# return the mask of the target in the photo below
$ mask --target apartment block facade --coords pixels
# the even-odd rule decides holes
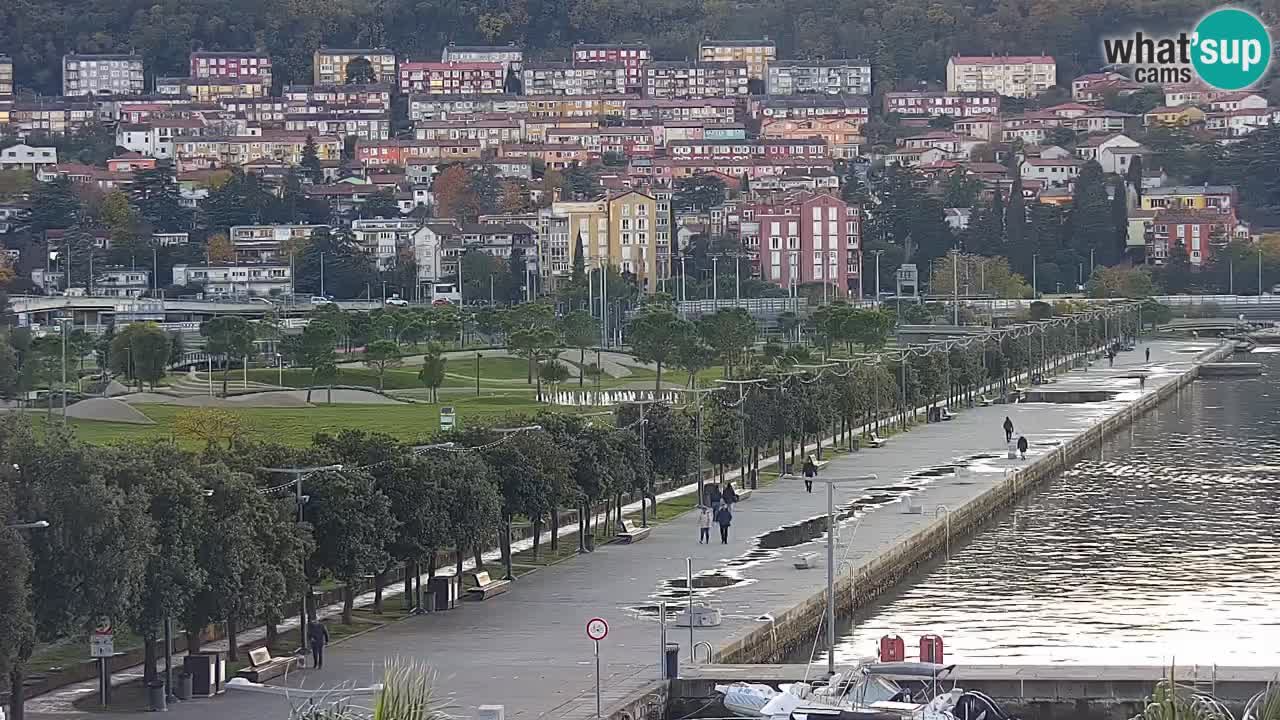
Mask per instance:
[[[524,93],[531,96],[544,95],[569,96],[621,94],[626,92],[628,80],[628,67],[620,63],[591,62],[587,63],[567,62],[527,63],[520,74]]]
[[[498,46],[481,46],[459,45],[450,42],[442,51],[441,61],[445,63],[500,63],[506,68],[519,72],[523,63],[523,47],[513,44]]]
[[[626,70],[626,89],[630,92],[638,92],[644,81],[644,69],[652,60],[651,50],[646,43],[584,44],[573,45],[572,58],[576,64],[622,64]]]
[[[861,214],[857,205],[850,206],[834,195],[802,191],[779,194],[753,204],[752,216],[759,228],[759,271],[762,279],[785,286],[816,282],[831,284],[841,291],[859,289],[861,237]]]
[[[264,52],[256,51],[200,52],[190,53],[190,78],[256,78],[263,87],[270,88],[272,83],[272,61],[270,55]]]
[[[768,64],[765,82],[766,93],[772,95],[788,95],[805,93],[870,95],[872,91],[872,72],[870,62],[865,60],[847,59],[822,61],[773,61]]]
[[[655,61],[644,67],[643,93],[646,97],[658,99],[745,98],[749,91],[749,71],[747,63],[739,61],[708,62]]]
[[[346,74],[348,63],[357,58],[366,58],[370,63],[373,71],[375,84],[393,84],[396,80],[396,59],[391,50],[384,48],[356,49],[343,49],[320,47],[313,54],[313,84],[318,85],[341,85],[346,83]]]
[[[889,92],[884,94],[884,109],[886,113],[895,113],[904,117],[921,117],[948,116],[956,118],[966,118],[984,116],[998,116],[1001,106],[1000,95],[994,92]]]
[[[399,88],[402,93],[418,92],[436,95],[474,95],[499,94],[503,92],[506,70],[501,62],[404,62],[399,69]]]
[[[63,96],[140,95],[145,89],[142,57],[129,54],[105,54],[87,55],[69,54],[62,57]]]
[[[1056,60],[1049,56],[952,56],[948,61],[946,70],[947,88],[948,92],[993,92],[1003,96],[1019,98],[1029,98],[1056,85]]]
[[[9,56],[0,54],[0,101],[11,100],[14,94],[13,75],[13,61]]]
[[[699,45],[699,60],[705,62],[744,62],[748,64],[749,79],[764,81],[767,66],[776,60],[776,44],[766,36],[759,40],[715,40],[708,38]]]

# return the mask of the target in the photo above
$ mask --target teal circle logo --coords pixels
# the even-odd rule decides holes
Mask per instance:
[[[1234,8],[1225,8],[1209,13],[1196,26],[1193,38],[1192,62],[1201,80],[1220,90],[1239,90],[1252,86],[1260,80],[1268,68],[1272,52],[1271,42],[1266,28],[1258,17],[1247,11]]]

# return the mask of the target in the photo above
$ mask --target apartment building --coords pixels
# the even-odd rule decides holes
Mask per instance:
[[[984,116],[998,116],[1001,106],[1000,95],[995,92],[912,92],[889,92],[884,94],[884,109],[886,114],[895,113],[904,117],[923,117],[948,116],[955,118],[966,118]]]
[[[631,92],[639,92],[644,82],[644,69],[652,60],[651,50],[647,44],[639,43],[592,44],[578,43],[572,47],[572,60],[578,64],[622,64],[626,70],[626,91]]]
[[[296,166],[300,164],[304,148],[309,138],[315,142],[319,160],[340,160],[342,148],[342,139],[335,137],[313,136],[303,133],[293,133],[278,131],[265,131],[260,135],[236,136],[182,137],[174,141],[174,152],[179,171],[240,166],[257,160],[270,160]]]
[[[386,270],[396,266],[401,250],[414,246],[414,236],[421,224],[419,220],[412,218],[400,218],[380,219],[361,219],[352,221],[351,231],[354,242],[367,254],[374,258],[380,270]]]
[[[141,95],[145,89],[142,57],[130,54],[66,54],[62,58],[63,96]]]
[[[569,96],[622,94],[627,91],[628,77],[628,67],[620,63],[591,62],[587,63],[567,62],[526,63],[521,73],[522,87],[525,95],[532,96],[548,95]]]
[[[24,144],[18,144],[0,150],[0,170],[26,170],[34,173],[43,168],[50,168],[58,164],[57,151],[55,147],[34,147]]]
[[[41,132],[53,134],[61,134],[75,131],[97,120],[97,110],[95,104],[88,102],[78,102],[59,99],[53,100],[41,98],[31,102],[16,101],[10,108],[10,116],[9,129],[19,135],[34,132]]]
[[[391,166],[404,167],[413,161],[431,160],[454,161],[479,158],[483,149],[479,140],[458,139],[456,140],[388,140],[360,142],[356,145],[356,159],[363,167]]]
[[[872,91],[871,65],[869,61],[856,59],[842,60],[784,61],[775,60],[769,63],[765,80],[766,93],[772,95],[788,95],[804,93],[870,95]]]
[[[859,290],[861,235],[860,211],[857,205],[850,206],[834,195],[801,191],[767,197],[753,205],[752,216],[759,226],[759,270],[761,278],[784,286],[816,282],[831,284],[840,291]]]
[[[401,64],[399,72],[399,88],[402,93],[420,92],[435,95],[479,95],[503,93],[507,67],[498,62],[406,62]]]
[[[768,65],[776,60],[776,44],[765,36],[759,40],[714,40],[706,37],[699,47],[699,60],[706,62],[744,62],[748,64],[749,79],[764,81]]]
[[[228,238],[235,249],[237,261],[266,261],[276,259],[288,259],[291,253],[301,252],[316,232],[322,230],[329,231],[330,225],[283,224],[281,225],[255,225],[233,226],[229,229]]]
[[[193,102],[201,104],[213,104],[225,98],[237,98],[248,99],[265,97],[271,88],[262,84],[257,77],[161,77],[156,79],[155,94],[167,96],[181,96],[190,98]]]
[[[0,101],[4,101],[11,100],[14,94],[13,73],[13,59],[6,55],[0,54]]]
[[[946,72],[948,92],[993,92],[999,95],[1018,98],[1029,98],[1056,85],[1056,60],[1049,56],[1007,56],[952,56],[948,61]]]
[[[1237,223],[1234,212],[1216,212],[1212,210],[1184,209],[1157,210],[1151,222],[1151,232],[1147,246],[1147,257],[1152,264],[1162,265],[1181,247],[1191,265],[1197,269],[1208,264],[1215,253],[1230,241]]]
[[[734,98],[747,96],[749,91],[749,72],[747,63],[738,61],[714,62],[654,61],[643,67],[643,94],[649,98],[666,99]]]
[[[450,42],[442,51],[441,62],[448,63],[498,63],[504,65],[504,70],[509,69],[519,73],[523,63],[523,48],[513,43],[508,45],[490,46],[458,45]]]
[[[345,85],[340,83],[329,85],[290,85],[283,88],[283,97],[294,107],[321,104],[329,106],[358,107],[376,106],[385,112],[390,110],[392,85],[385,83]]]
[[[173,266],[172,283],[181,286],[200,285],[206,294],[265,296],[293,293],[292,273],[289,264],[201,265],[178,264]]]
[[[747,105],[750,117],[758,119],[779,119],[783,118],[800,119],[820,117],[825,118],[846,117],[865,122],[869,114],[869,102],[867,97],[847,94],[835,95],[805,94],[801,95],[769,95],[752,97]]]
[[[374,76],[374,82],[380,84],[393,84],[396,80],[396,59],[391,50],[384,48],[356,49],[340,49],[321,47],[313,53],[313,85],[341,85],[346,83],[348,62],[357,58],[365,58],[370,62]]]
[[[639,191],[630,190],[611,196],[607,202],[609,221],[609,263],[623,273],[634,275],[640,288],[649,293],[656,293],[658,280],[657,265],[658,255],[656,242],[657,202],[653,196]]]
[[[803,119],[771,118],[762,121],[760,133],[761,139],[774,140],[803,140],[820,138],[830,150],[833,157],[840,159],[852,159],[857,157],[865,139],[862,135],[862,122],[858,119],[843,117],[832,118],[807,118]]]
[[[234,79],[249,78],[256,79],[261,85],[269,90],[272,83],[272,61],[269,54],[261,51],[236,51],[214,52],[199,51],[190,53],[189,64],[190,78],[230,78]]]
[[[151,274],[149,270],[140,270],[121,267],[108,267],[94,272],[94,294],[101,297],[119,297],[123,298],[138,297],[151,288]]]
[[[1142,196],[1142,210],[1210,210],[1221,214],[1234,213],[1238,205],[1237,192],[1233,186],[1223,185],[1193,185],[1189,186],[1172,186],[1147,189]]]

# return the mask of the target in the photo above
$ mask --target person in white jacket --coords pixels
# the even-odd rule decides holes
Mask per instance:
[[[709,544],[710,540],[710,531],[713,520],[711,510],[708,506],[699,506],[700,512],[698,523],[700,534],[699,544]]]

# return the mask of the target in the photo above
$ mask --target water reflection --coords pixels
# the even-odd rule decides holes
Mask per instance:
[[[1032,497],[1018,511],[983,530],[963,547],[954,549],[945,569],[939,560],[895,595],[858,617],[856,630],[837,645],[838,657],[847,661],[872,654],[881,634],[900,633],[911,648],[920,634],[935,632],[944,635],[948,657],[967,662],[1131,664],[1191,663],[1244,665],[1280,663],[1280,548],[1275,518],[1280,497],[1280,409],[1277,405],[1280,354],[1263,354],[1249,359],[1266,363],[1268,375],[1259,378],[1201,381],[1112,441],[1095,460],[1085,461]]]

